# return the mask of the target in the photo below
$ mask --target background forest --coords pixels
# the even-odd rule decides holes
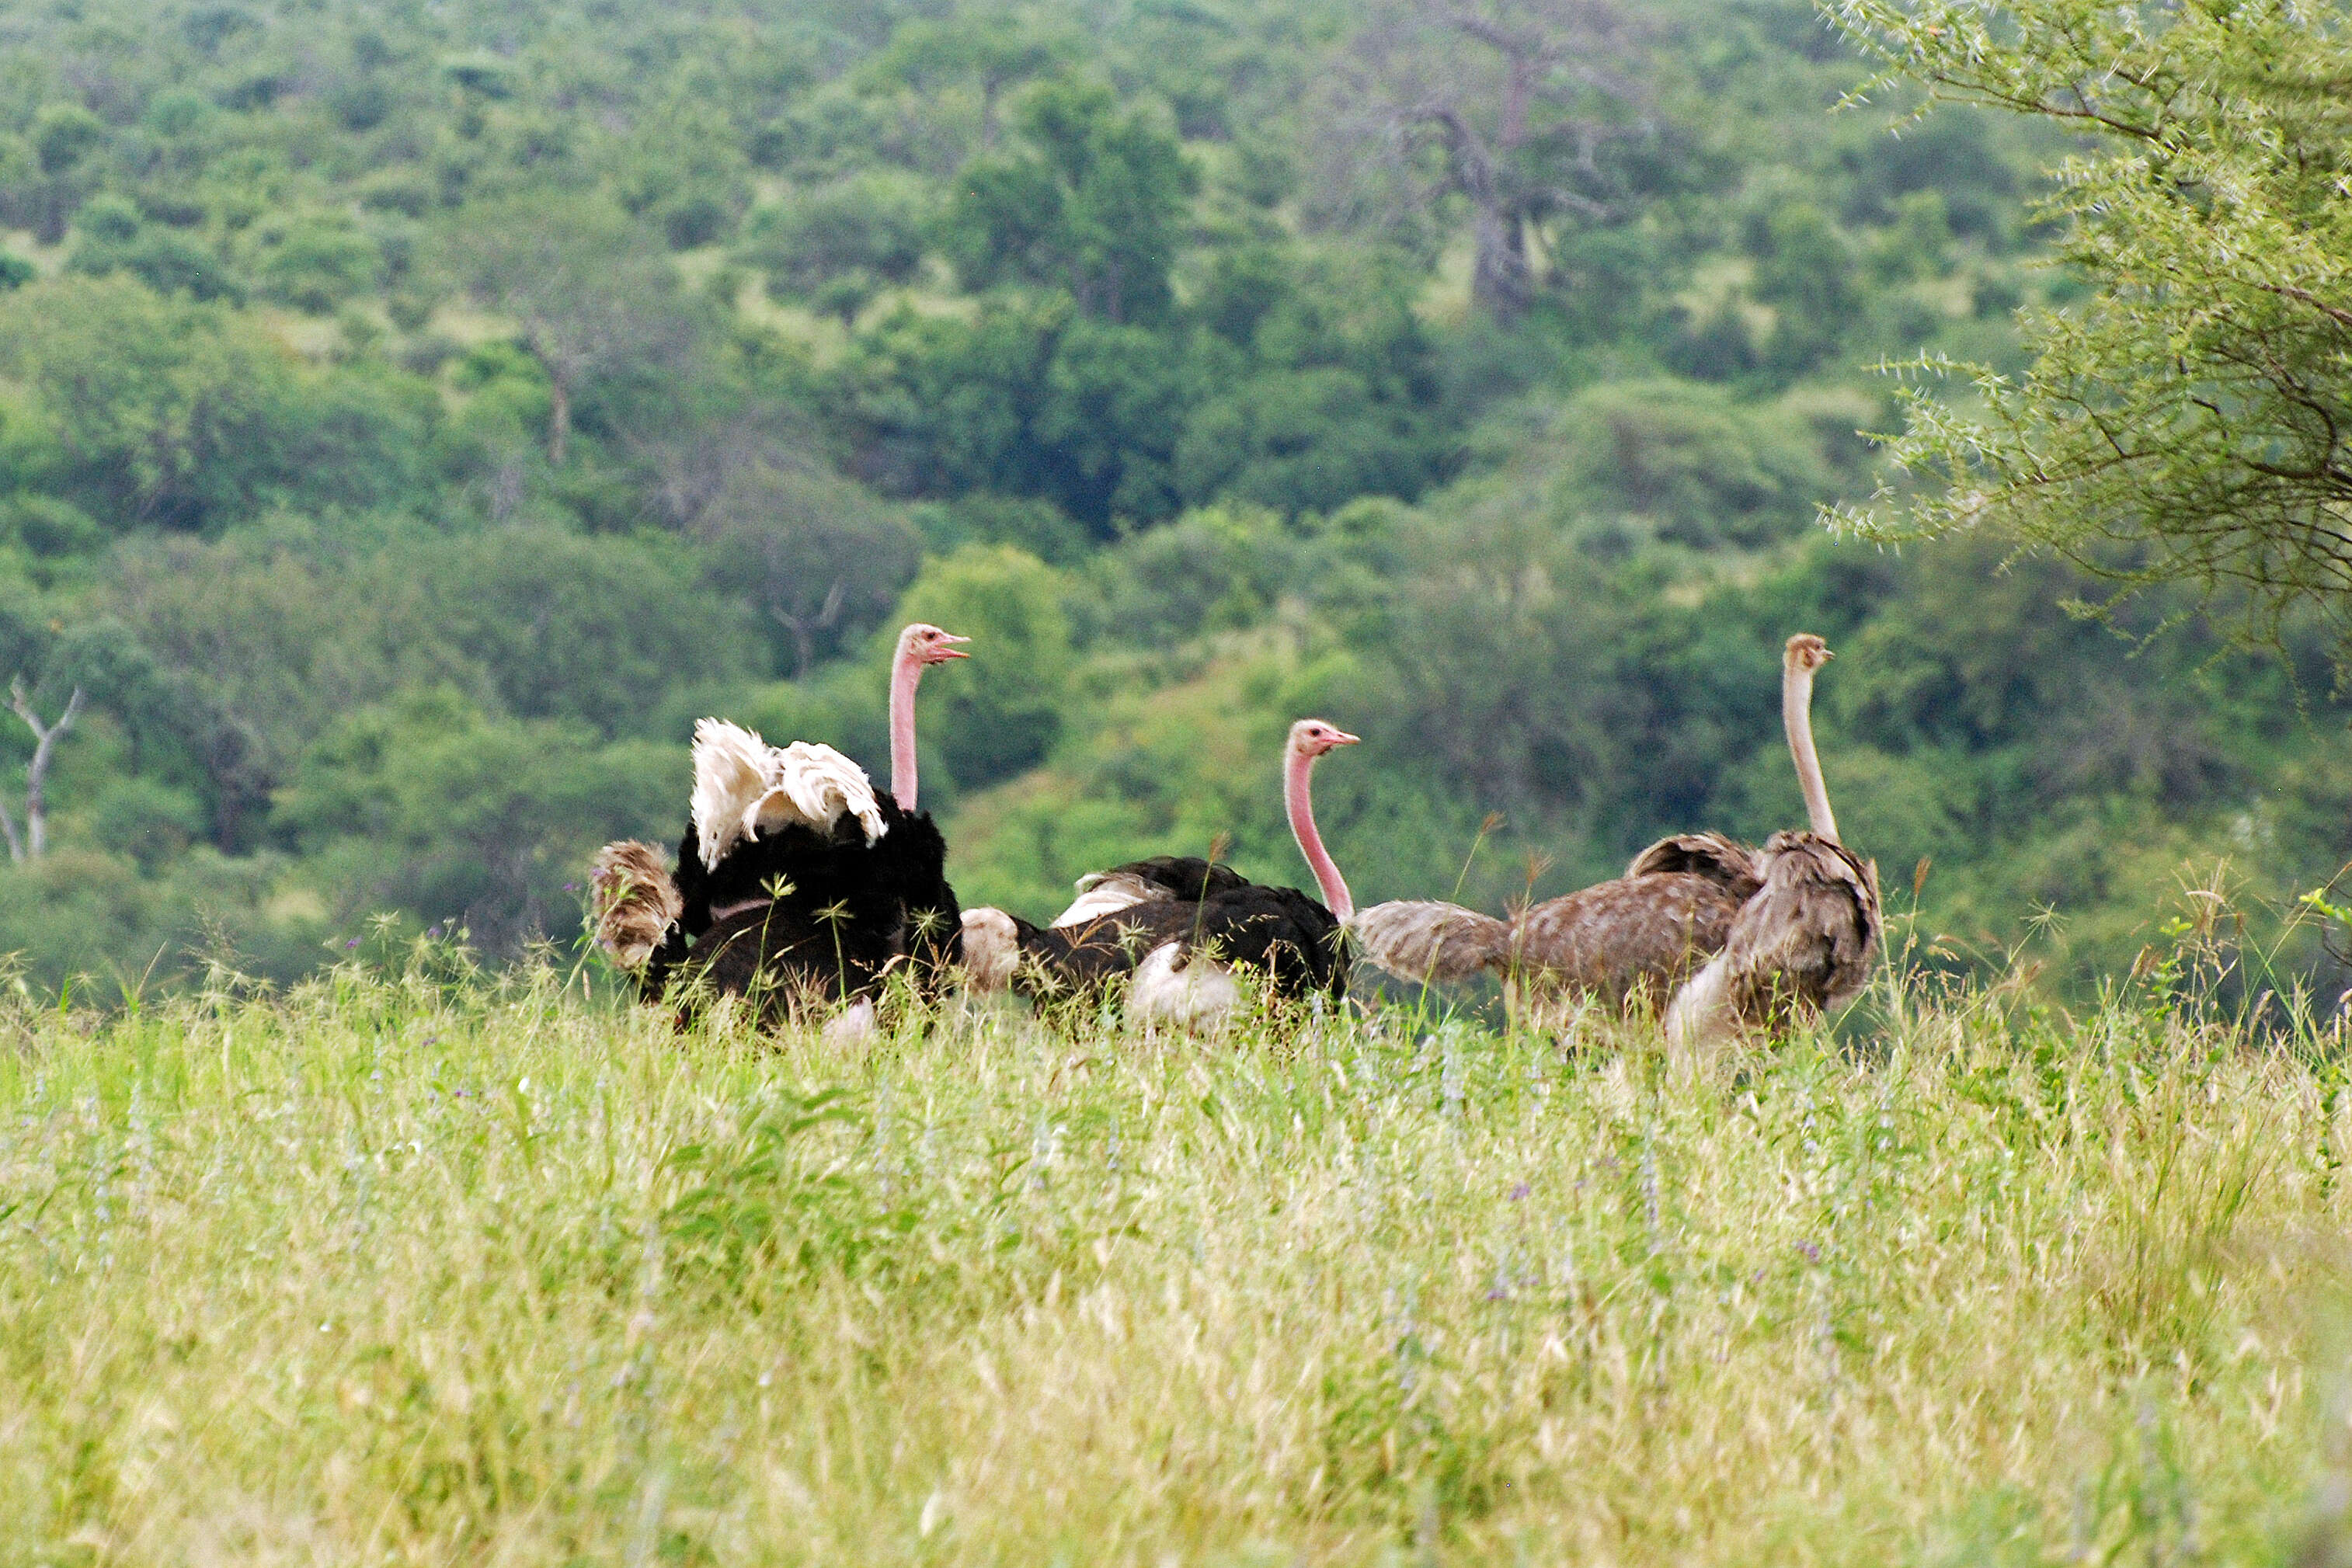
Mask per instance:
[[[1801,628],[1832,642],[1819,726],[1842,826],[1920,906],[1937,956],[1961,965],[2030,940],[2073,983],[2124,968],[2185,883],[2214,872],[2281,901],[2352,859],[2352,746],[2322,633],[2285,625],[2284,658],[2234,653],[2159,592],[2105,625],[2068,612],[2095,584],[1966,537],[1897,553],[1825,533],[1816,511],[1878,482],[1863,432],[1901,423],[1884,361],[1926,351],[2013,366],[2019,308],[2072,297],[2028,208],[2064,145],[2045,129],[1948,108],[1890,133],[1900,102],[1831,113],[1865,70],[1804,0],[1539,0],[1482,13],[1306,0],[1034,4],[57,0],[0,7],[0,674],[14,674],[0,936],[37,985],[175,973],[209,951],[278,977],[312,968],[393,911],[405,930],[462,927],[492,954],[576,934],[583,860],[606,837],[679,831],[692,719],[711,712],[883,761],[883,646],[908,616],[973,636],[973,657],[925,686],[923,779],[965,901],[1047,912],[1090,866],[1218,840],[1254,874],[1304,879],[1280,812],[1276,752],[1290,718],[1313,710],[1366,737],[1318,776],[1319,812],[1360,898],[1556,893],[1609,874],[1658,832],[1703,825],[1757,837],[1802,814],[1778,728],[1778,644]],[[29,811],[27,766],[79,691]],[[2336,976],[2315,942],[2281,961]]]

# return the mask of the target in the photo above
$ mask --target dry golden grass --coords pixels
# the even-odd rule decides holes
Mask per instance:
[[[919,1020],[858,1058],[797,1036],[772,1046],[721,1025],[682,1039],[530,973],[498,987],[350,972],[282,1000],[194,999],[108,1019],[20,1014],[0,1076],[0,1563],[1793,1562],[2268,1561],[2322,1552],[2344,1433],[2342,1070],[2323,1039],[2261,1045],[2152,1004],[2067,1019],[1967,994],[1840,1046],[1802,1039],[1678,1080],[1636,1039],[1507,1037],[1395,1012],[1207,1042],[1046,1033],[1012,1013]]]

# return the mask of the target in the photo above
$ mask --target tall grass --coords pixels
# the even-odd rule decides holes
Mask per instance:
[[[1205,1042],[1039,1028],[1017,1013],[950,1010],[851,1055],[803,1033],[771,1041],[719,1017],[685,1037],[533,969],[499,982],[417,967],[344,970],[279,999],[213,994],[99,1015],[25,1008],[0,1028],[0,1563],[1009,1562],[2158,1563],[2329,1560],[2344,1504],[2347,1096],[2331,1032],[2261,1039],[2142,984],[2077,1019],[1996,989],[1891,997],[1884,1026],[1842,1043],[1803,1037],[1677,1074],[1642,1032],[1500,1033],[1404,1009]]]

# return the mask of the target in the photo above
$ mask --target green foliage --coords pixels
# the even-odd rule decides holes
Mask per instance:
[[[2182,876],[2228,875],[2260,898],[2320,887],[2352,853],[2348,763],[2321,628],[2300,611],[2275,623],[2291,662],[2265,674],[2191,625],[2142,650],[2058,610],[2094,584],[1971,544],[1889,555],[1809,530],[1816,507],[1863,495],[1869,430],[1899,417],[1869,361],[1937,354],[2024,377],[2044,321],[2105,320],[2095,247],[2138,208],[2085,205],[2052,259],[2020,196],[2066,147],[2011,118],[1944,111],[1902,128],[1821,112],[1864,74],[1800,0],[1611,13],[1531,0],[1446,14],[1387,5],[770,6],[690,26],[635,0],[572,11],[77,1],[15,16],[0,105],[0,656],[50,716],[79,685],[90,704],[55,757],[49,862],[0,870],[0,940],[38,976],[194,973],[207,946],[282,977],[318,963],[324,924],[388,911],[403,932],[457,918],[499,959],[572,927],[582,848],[606,830],[676,837],[685,737],[706,713],[886,760],[882,647],[915,614],[975,635],[974,657],[926,681],[919,733],[964,896],[1048,914],[1081,873],[1144,852],[1228,847],[1253,874],[1304,884],[1279,801],[1276,753],[1289,718],[1318,711],[1367,736],[1318,778],[1325,829],[1364,899],[1449,893],[1488,908],[1610,873],[1656,833],[1706,826],[1759,837],[1796,819],[1773,688],[1780,640],[1812,629],[1842,653],[1820,693],[1825,760],[1843,818],[1890,881],[1931,856],[1919,914],[1939,963],[1978,962],[2025,939],[2070,987],[2130,965]],[[2264,136],[2326,172],[2334,100],[2281,86],[2318,56],[2262,8],[2184,16],[2181,39],[2276,41],[2271,86],[2207,70],[2165,110],[2191,130],[2245,102],[2211,144],[2251,158]],[[2326,260],[2259,249],[2298,186],[2277,168],[2252,183],[2133,196],[2243,239],[2276,279]],[[2275,956],[2280,975],[2335,987],[2341,968],[2305,931]],[[19,800],[31,732],[0,728],[0,805]],[[2164,591],[2117,620],[2136,638],[2197,607]],[[2187,133],[2147,152],[2172,172],[2219,170]],[[2162,379],[2119,338],[2102,377]],[[2272,326],[2245,300],[2194,328]],[[2294,240],[2325,248],[2332,205]]]
[[[918,275],[926,251],[924,226],[928,193],[906,177],[870,172],[844,179],[781,204],[757,209],[747,220],[740,257],[763,271],[771,296],[781,300],[799,300],[848,323],[885,287],[905,285]]]
[[[746,601],[761,614],[766,633],[787,651],[790,672],[796,679],[809,674],[820,656],[835,655],[861,642],[892,610],[918,565],[920,541],[907,518],[861,488],[828,475],[765,465],[738,471],[697,518],[696,530],[707,544],[703,581],[735,601]]]
[[[1026,156],[975,159],[961,173],[941,232],[942,246],[968,288],[983,289],[1000,282],[1024,282],[1058,287],[1075,298],[1082,313],[1110,322],[1154,323],[1169,308],[1168,273],[1174,260],[1180,219],[1198,177],[1175,138],[1139,110],[1122,110],[1112,89],[1097,82],[1063,78],[1034,86],[1015,103],[1013,119],[1030,146]]]
[[[545,192],[490,204],[445,237],[443,267],[475,301],[510,316],[520,323],[522,343],[545,369],[553,394],[548,430],[549,462],[561,466],[566,457],[573,402],[606,384],[673,372],[690,350],[698,324],[648,235],[617,209],[596,199]]]
[[[314,746],[277,802],[277,817],[304,852],[334,866],[345,921],[393,906],[446,917],[492,950],[509,950],[550,925],[594,846],[614,837],[660,834],[673,801],[689,780],[677,748],[636,741],[600,747],[585,726],[490,718],[454,692],[422,688],[386,706],[363,710],[337,722]]]
[[[229,269],[201,242],[165,226],[149,225],[134,204],[117,196],[102,195],[86,204],[75,221],[78,234],[68,265],[69,271],[99,277],[126,271],[163,296],[182,294],[198,301],[239,301],[243,290]]]
[[[1766,357],[1767,367],[1783,377],[1794,377],[1814,368],[1840,341],[1859,302],[1853,256],[1834,228],[1821,213],[1804,204],[1781,204],[1769,213],[1749,249],[1758,258],[1756,297],[1778,313]]]
[[[1814,503],[1833,483],[1817,438],[1790,410],[1744,402],[1714,388],[1679,381],[1614,382],[1585,392],[1569,403],[1559,416],[1560,434],[1570,455],[1561,509],[1612,548],[1624,549],[1644,535],[1702,549],[1762,547],[1794,538],[1810,523]]]
[[[2257,635],[2276,642],[2295,610],[2315,606],[2344,630],[2347,406],[2352,239],[2341,187],[2352,162],[2352,124],[2340,87],[2351,60],[2337,16],[2277,1],[2145,13],[2073,0],[2030,0],[1995,7],[1848,0],[1830,9],[1846,37],[1886,68],[1883,80],[1916,80],[1939,96],[2051,120],[2095,140],[2063,165],[2062,183],[2039,210],[2063,231],[2058,253],[2092,285],[2087,298],[2026,320],[2032,368],[2021,378],[1928,358],[1910,369],[1972,382],[1981,412],[1937,402],[1925,386],[1906,389],[1906,432],[1887,447],[1891,462],[1930,484],[1916,499],[1889,494],[1844,519],[1874,538],[1936,535],[1988,524],[2009,528],[2131,589],[2187,581],[2210,608],[2243,614]]]
[[[1041,497],[1105,532],[1116,521],[1158,522],[1223,496],[1296,510],[1331,509],[1365,492],[1414,497],[1443,467],[1444,445],[1428,344],[1395,269],[1376,257],[1359,267],[1307,256],[1214,274],[1201,306],[1202,329],[1158,329],[1092,319],[1062,297],[986,300],[970,321],[899,310],[861,334],[830,382],[837,416],[859,434],[876,476],[898,489],[935,496],[980,490]]]
[[[66,278],[22,288],[0,300],[0,361],[33,400],[8,454],[19,485],[54,490],[118,530],[147,525],[182,530],[216,530],[280,497],[375,503],[394,499],[409,481],[401,449],[414,444],[415,409],[360,378],[304,375],[252,321],[217,303],[165,300],[125,280]]]
[[[384,266],[382,246],[349,223],[305,215],[277,232],[265,232],[261,237],[268,252],[255,272],[262,294],[310,314],[327,314],[352,298],[376,287]]]

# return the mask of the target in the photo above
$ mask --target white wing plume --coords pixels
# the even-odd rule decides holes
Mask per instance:
[[[860,821],[869,844],[887,830],[866,772],[836,749],[818,743],[796,742],[782,749],[769,745],[755,732],[714,717],[698,722],[693,747],[695,779],[691,800],[692,817],[706,868],[713,868],[739,841],[760,831],[795,821],[828,832],[845,813]]]
[[[757,734],[723,720],[707,717],[698,722],[692,748],[694,780],[691,796],[691,816],[706,869],[711,869],[741,834],[744,814],[767,789],[766,754],[769,749]]]
[[[1076,880],[1077,898],[1053,921],[1051,928],[1061,929],[1083,925],[1107,915],[1143,903],[1170,900],[1174,896],[1167,888],[1131,873],[1091,873]]]

